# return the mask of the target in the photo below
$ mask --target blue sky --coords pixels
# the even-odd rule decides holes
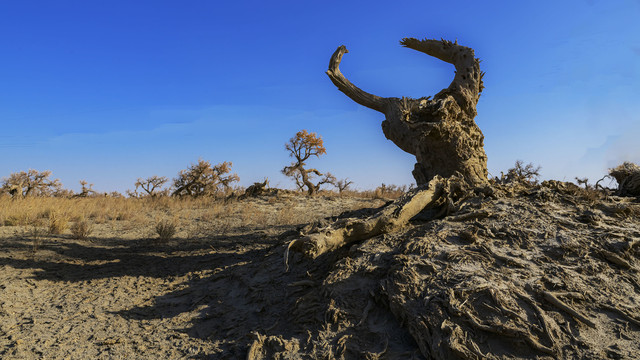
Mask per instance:
[[[487,76],[476,119],[484,134],[490,174],[498,175],[519,159],[541,165],[544,179],[572,180],[577,176],[596,180],[622,161],[640,162],[640,20],[640,0],[511,1],[234,1],[0,1],[0,118],[2,122],[0,177],[25,169],[49,170],[68,188],[79,189],[78,181],[85,178],[98,191],[129,190],[137,178],[159,175],[171,178],[201,157],[214,163],[231,160],[244,186],[269,176],[272,186],[290,187],[294,184],[278,172],[290,162],[283,144],[302,128],[323,135],[328,154],[308,164],[352,181],[362,190],[384,183],[411,184],[414,159],[384,138],[380,126],[383,115],[355,104],[336,89],[325,74],[331,53],[342,43],[351,51],[344,58],[340,70],[356,85],[379,96],[428,96],[448,86],[453,77],[453,66],[397,45],[402,37],[458,39],[460,44],[473,47]]]

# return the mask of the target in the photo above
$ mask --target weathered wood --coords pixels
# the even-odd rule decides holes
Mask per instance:
[[[609,175],[616,179],[618,186],[617,195],[622,196],[640,196],[640,166],[630,162],[624,162],[624,163],[610,170]]]
[[[475,58],[473,49],[444,40],[418,40],[411,38],[405,38],[400,42],[403,46],[422,52],[453,64],[457,70],[451,85],[434,96],[416,99],[391,97],[385,98],[370,94],[353,85],[338,69],[344,54],[348,52],[343,44],[332,55],[327,74],[340,91],[359,104],[385,114],[386,119],[381,123],[385,136],[406,152],[416,156],[417,162],[412,173],[418,185],[424,185],[437,175],[447,178],[457,173],[461,174],[468,183],[475,184],[487,183],[486,155],[483,148],[484,136],[473,119],[477,115],[476,106],[483,87],[482,78],[484,74],[480,71],[479,60]]]
[[[338,248],[347,244],[366,239],[385,233],[397,230],[402,227],[413,217],[440,198],[443,192],[445,181],[439,177],[435,177],[427,186],[419,188],[404,195],[374,215],[364,219],[352,218],[340,220],[328,227],[294,241],[289,245],[289,249],[303,253],[306,257],[315,258],[324,253]]]
[[[551,293],[547,291],[542,292],[545,300],[562,310],[568,313],[578,320],[592,328],[596,327],[595,323],[591,320],[571,307],[560,300]]]

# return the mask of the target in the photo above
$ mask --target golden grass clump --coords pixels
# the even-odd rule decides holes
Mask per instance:
[[[64,233],[68,226],[68,220],[67,216],[59,212],[54,211],[49,213],[49,217],[48,233],[51,235],[58,235]]]
[[[74,239],[83,240],[87,239],[93,231],[93,227],[91,223],[87,219],[83,218],[80,218],[74,222],[70,229]]]

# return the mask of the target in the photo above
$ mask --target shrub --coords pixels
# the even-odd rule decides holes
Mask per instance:
[[[39,225],[43,225],[41,223],[36,221],[28,226],[22,230],[21,237],[25,239],[30,239],[32,242],[32,252],[35,253],[39,248],[42,243],[42,238],[45,236],[46,230]]]
[[[540,174],[541,166],[535,166],[531,163],[524,165],[523,161],[517,160],[515,163],[513,168],[508,169],[506,175],[502,174],[499,180],[498,178],[497,181],[504,184],[509,183],[522,183],[537,184]]]
[[[49,224],[48,231],[50,235],[56,235],[61,234],[67,229],[68,221],[67,217],[59,213],[55,212],[49,212]]]
[[[177,230],[177,226],[175,220],[164,219],[157,222],[155,228],[156,232],[158,235],[161,241],[167,241],[171,239],[176,234]]]
[[[84,218],[80,218],[71,227],[70,229],[72,233],[74,239],[82,240],[87,239],[92,232],[93,228],[89,221]]]

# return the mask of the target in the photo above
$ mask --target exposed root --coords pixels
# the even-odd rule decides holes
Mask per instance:
[[[467,213],[449,217],[447,220],[452,221],[456,221],[456,222],[460,221],[477,220],[485,218],[490,216],[492,214],[488,212],[483,210],[479,211]]]
[[[630,314],[626,311],[612,305],[606,304],[605,304],[601,306],[601,307],[608,310],[616,312],[621,315],[629,322],[634,324],[635,325],[640,327],[640,319],[637,318]]]
[[[384,208],[376,214],[364,219],[352,218],[340,220],[333,224],[320,230],[316,233],[310,234],[289,244],[288,248],[301,252],[307,257],[314,258],[326,252],[333,250],[350,243],[370,238],[384,233],[388,233],[402,228],[409,220],[426,208],[442,199],[443,189],[449,180],[436,177],[426,187],[422,187],[408,193]],[[285,255],[288,259],[288,250]]]
[[[601,250],[600,253],[604,258],[610,262],[615,264],[625,269],[631,269],[632,265],[627,261],[621,257],[609,251],[603,250]]]
[[[545,299],[546,300],[553,305],[568,313],[577,319],[590,327],[595,328],[596,326],[594,322],[589,319],[585,316],[581,314],[576,310],[566,304],[560,300],[550,292],[544,291],[542,293]]]
[[[288,272],[289,270],[288,259],[289,261],[289,254],[291,247],[295,244],[296,240],[292,240],[294,241],[289,242],[284,254],[285,272]]]
[[[373,302],[370,298],[363,312],[361,320],[358,322],[357,326],[359,326],[363,324],[365,322],[368,315],[370,311],[373,307]]]
[[[524,294],[519,291],[514,291],[517,296],[524,301],[535,310],[537,316],[540,320],[542,327],[542,329],[547,338],[552,344],[553,349],[558,349],[556,336],[553,335],[551,331],[552,329],[552,324],[557,326],[554,320],[549,317],[544,311],[543,309],[539,307],[537,303],[530,297]]]
[[[499,324],[483,324],[474,316],[470,313],[465,313],[467,320],[474,328],[499,335],[504,336],[521,339],[523,339],[532,347],[537,350],[547,354],[555,354],[555,351],[551,348],[543,345],[528,332],[521,329],[512,328]]]

